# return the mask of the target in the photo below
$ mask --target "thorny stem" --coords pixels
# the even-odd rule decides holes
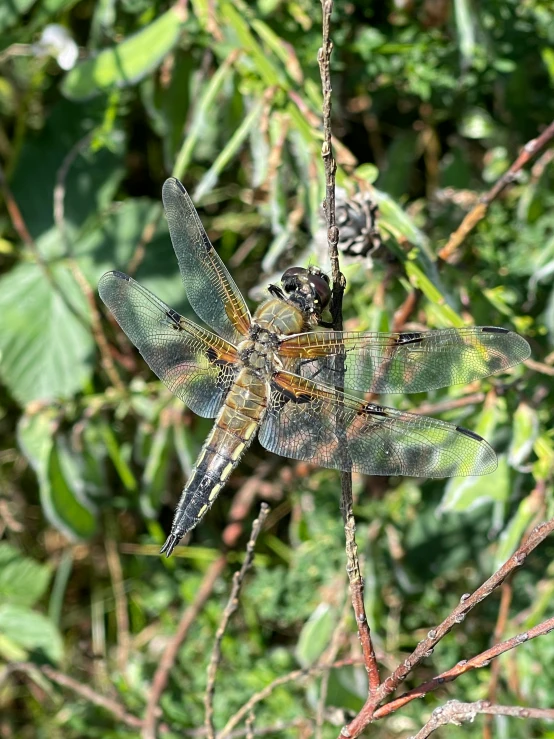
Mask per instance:
[[[554,721],[554,709],[529,708],[522,706],[515,706],[493,705],[487,700],[478,701],[474,703],[464,703],[453,700],[434,710],[430,719],[412,739],[426,739],[439,727],[449,723],[460,725],[466,721],[472,722],[478,714],[511,716],[523,719],[533,718]]]
[[[339,231],[336,225],[335,200],[335,184],[336,162],[333,155],[331,119],[332,99],[332,91],[330,69],[330,61],[333,45],[330,36],[330,27],[333,4],[332,0],[321,0],[323,19],[322,47],[318,50],[318,58],[323,94],[323,134],[322,157],[324,163],[326,196],[324,204],[327,226],[327,234],[333,284],[331,307],[334,330],[342,330],[342,302],[346,281],[340,270],[338,250]],[[350,471],[343,471],[341,475],[341,507],[344,523],[347,559],[347,569],[350,585],[352,602],[368,677],[370,696],[378,688],[380,681],[377,663],[364,604],[364,585],[360,567],[355,536],[356,525],[353,513],[352,478]]]
[[[549,633],[554,630],[554,617],[553,617],[532,628],[490,648],[468,660],[463,660],[453,667],[401,696],[375,711],[373,718],[378,719],[388,715],[415,699],[423,697],[429,692],[455,680],[461,675],[472,670],[488,666],[491,660],[508,651],[530,640]]]
[[[215,689],[215,682],[218,665],[221,659],[221,644],[230,619],[237,608],[241,588],[246,574],[253,562],[255,545],[269,511],[269,507],[266,503],[262,503],[258,518],[254,521],[250,538],[247,545],[246,556],[240,570],[234,574],[231,592],[220,623],[217,630],[207,673],[208,677],[204,700],[205,712],[205,724],[206,734],[209,739],[215,739],[215,729],[213,721],[213,701]]]

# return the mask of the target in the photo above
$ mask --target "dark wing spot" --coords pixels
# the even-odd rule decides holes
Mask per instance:
[[[511,332],[507,329],[499,327],[489,326],[485,326],[481,328],[482,332],[491,333],[495,333],[502,334],[509,333]]]
[[[287,389],[282,387],[273,381],[271,384],[273,389],[278,391],[281,395],[289,401],[295,403],[304,403],[312,401],[313,397],[307,393],[299,393],[297,394]]]
[[[228,367],[231,363],[225,360],[220,358],[218,353],[213,347],[209,347],[206,351],[205,354],[207,358],[210,363],[216,366],[222,367]]]
[[[130,282],[132,280],[129,276],[122,272],[117,270],[111,271],[114,276],[120,279]]]
[[[404,333],[399,335],[395,342],[396,344],[401,345],[421,342],[424,338],[422,334],[418,332],[411,333]]]
[[[456,430],[461,433],[475,440],[480,442],[483,441],[482,437],[472,431],[460,426],[456,426]]]
[[[383,417],[387,417],[388,415],[384,408],[380,406],[370,403],[363,405],[360,413],[366,413],[372,415]]]
[[[174,325],[175,328],[178,329],[180,328],[180,323],[182,316],[172,309],[169,309],[166,313],[167,317],[171,320]]]

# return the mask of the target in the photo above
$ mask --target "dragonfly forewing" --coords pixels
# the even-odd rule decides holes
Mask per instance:
[[[287,361],[287,369],[313,380],[333,386],[343,384],[346,389],[379,393],[414,393],[471,382],[507,369],[527,359],[530,353],[529,344],[517,334],[502,328],[485,326],[423,332],[399,333],[308,332],[285,339],[280,346],[280,353]],[[345,372],[339,371],[336,359],[343,353],[345,361]]]
[[[170,178],[163,185],[163,201],[171,237],[188,300],[193,309],[202,320],[222,337],[234,344],[238,343],[248,332],[251,322],[249,310],[244,299],[223,263],[209,240],[191,200],[182,184],[176,178]]]

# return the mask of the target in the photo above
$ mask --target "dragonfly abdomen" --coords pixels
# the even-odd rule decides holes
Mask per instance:
[[[253,439],[264,415],[267,402],[266,384],[247,369],[242,369],[229,392],[217,417],[213,428],[203,446],[184,489],[176,510],[171,532],[161,551],[169,556],[180,539],[197,525],[211,507],[229,477]]]

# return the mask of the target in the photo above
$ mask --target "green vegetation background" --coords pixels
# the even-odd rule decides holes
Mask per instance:
[[[108,377],[95,340],[90,295],[106,269],[135,270],[136,278],[178,310],[188,310],[160,206],[161,184],[173,172],[190,191],[209,233],[245,294],[302,257],[320,220],[322,185],[319,72],[320,8],[316,0],[194,1],[173,6],[148,0],[13,0],[0,7],[0,157],[11,195],[0,209],[0,663],[47,662],[142,716],[154,670],[184,608],[194,598],[208,567],[225,548],[222,538],[233,501],[257,475],[254,489],[272,505],[271,526],[259,539],[257,558],[224,644],[215,705],[218,726],[271,679],[320,659],[340,618],[347,595],[337,475],[272,457],[255,444],[190,542],[169,562],[157,556],[187,473],[210,426],[170,397],[102,309],[103,325],[115,366]],[[375,3],[338,0],[334,15],[334,123],[341,186],[352,192],[357,179],[373,185],[385,247],[367,262],[343,262],[350,283],[344,310],[350,329],[386,330],[413,286],[421,291],[410,321],[433,328],[467,323],[503,325],[527,336],[536,361],[551,361],[554,341],[554,168],[550,151],[520,175],[459,250],[457,265],[438,263],[435,255],[476,199],[505,171],[523,145],[554,119],[554,8],[545,0],[429,0]],[[366,605],[379,653],[386,653],[384,672],[510,555],[532,523],[552,515],[553,376],[522,366],[478,386],[383,400],[407,409],[483,390],[483,399],[439,415],[486,435],[500,454],[499,471],[486,478],[446,481],[356,478],[358,534],[366,581]],[[0,695],[1,734],[6,737],[138,737],[109,713],[44,679],[38,682],[4,671]],[[179,652],[160,706],[172,737],[202,725],[205,670],[216,629],[259,502],[253,498],[229,553],[227,566]],[[501,657],[498,702],[553,707],[554,643],[551,634]],[[502,638],[521,631],[554,613],[553,542],[547,540],[515,578],[512,604]],[[409,687],[490,646],[498,609],[498,594],[477,608],[408,682]],[[431,710],[449,697],[471,700],[487,697],[490,671],[481,669],[372,728],[371,736],[392,737],[415,734]],[[278,688],[256,711],[256,728],[315,716],[319,682]],[[355,712],[364,703],[365,679],[362,667],[332,672],[327,704]],[[495,724],[498,737],[554,737],[549,725],[507,719]],[[339,657],[359,655],[353,619],[346,622]],[[45,46],[43,32],[52,23],[62,24],[68,33],[59,50]],[[116,617],[116,606],[129,610],[128,634]],[[448,736],[483,731],[479,721]],[[299,727],[277,731],[274,736],[301,736]],[[71,67],[72,38],[79,47],[79,60]],[[323,736],[334,737],[339,730],[327,721]]]

